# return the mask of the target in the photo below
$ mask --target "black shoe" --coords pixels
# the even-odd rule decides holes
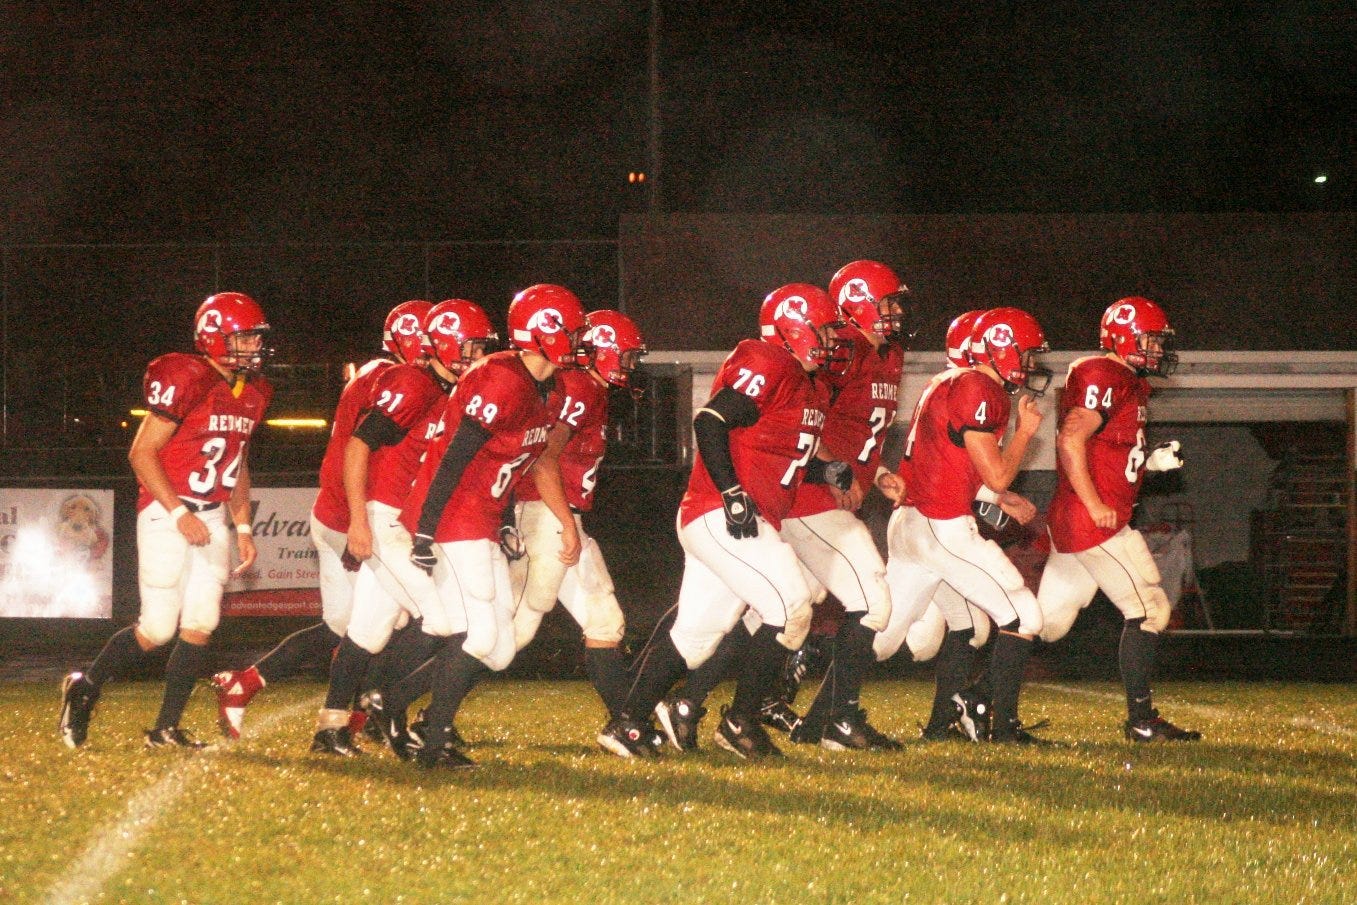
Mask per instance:
[[[722,707],[721,718],[715,734],[715,740],[718,745],[744,759],[757,759],[783,757],[782,753],[772,742],[760,721],[756,718],[730,711],[728,707]]]
[[[59,730],[64,743],[72,749],[77,748],[85,742],[92,713],[100,695],[100,689],[92,683],[81,672],[71,672],[62,681],[62,703],[59,715]]]
[[[612,719],[596,738],[597,743],[606,750],[620,757],[626,758],[637,757],[642,758],[656,756],[657,752],[652,743],[653,727],[649,726],[625,716],[619,716]]]
[[[312,744],[310,749],[312,753],[320,753],[343,757],[353,757],[360,756],[363,752],[354,744],[350,733],[347,727],[340,727],[321,730],[314,735]]]
[[[1055,746],[1055,742],[1032,735],[1029,730],[1041,728],[1048,724],[1044,721],[1025,728],[1019,720],[1014,720],[1006,726],[996,728],[991,732],[990,741],[1001,744],[1012,744],[1043,747],[1048,746]]]
[[[764,703],[760,709],[760,719],[764,725],[778,730],[785,733],[791,733],[799,727],[802,721],[801,717],[783,699],[775,699]]]
[[[701,720],[707,713],[706,709],[682,698],[667,698],[655,706],[655,713],[666,735],[673,746],[680,751],[692,751],[698,748],[698,728]]]
[[[364,723],[362,733],[375,743],[385,744],[386,740],[379,725],[372,720],[371,699],[374,694],[380,696],[380,692],[373,690],[359,696],[359,708],[367,714],[367,719]]]
[[[796,726],[789,733],[789,738],[791,742],[799,744],[820,744],[827,727],[822,727],[819,731],[813,730],[807,720],[801,719]]]
[[[201,750],[209,747],[207,743],[194,739],[188,732],[176,726],[166,728],[145,730],[145,747],[150,748],[168,748],[175,747],[192,750]]]
[[[401,760],[409,760],[417,749],[407,730],[405,713],[399,710],[387,709],[380,693],[374,692],[369,695],[367,710],[369,722],[377,725],[384,741]]]
[[[958,708],[956,724],[969,740],[976,742],[987,740],[991,729],[991,703],[970,688],[969,688],[952,696],[952,700]]]
[[[823,665],[824,655],[821,649],[821,643],[816,637],[812,636],[807,638],[802,647],[790,654],[784,664],[779,681],[782,698],[789,705],[795,701],[801,683],[809,673]]]
[[[476,767],[476,763],[450,745],[446,745],[436,751],[426,751],[422,750],[413,758],[416,766],[426,769],[456,770]]]
[[[970,741],[968,736],[953,723],[942,726],[926,726],[922,728],[920,737],[921,741],[932,742]]]
[[[1150,719],[1138,721],[1127,720],[1124,724],[1124,734],[1127,739],[1137,742],[1149,742],[1157,740],[1172,741],[1199,741],[1202,737],[1201,731],[1185,730],[1160,717],[1156,709]]]
[[[831,720],[824,730],[820,743],[823,748],[836,751],[849,750],[899,750],[904,747],[897,741],[883,734],[868,722],[866,710],[860,708],[841,718]]]
[[[428,729],[425,709],[420,709],[416,715],[416,719],[410,723],[407,729],[411,747],[418,749],[423,747]],[[448,728],[447,742],[459,750],[467,748],[468,744],[454,724]]]

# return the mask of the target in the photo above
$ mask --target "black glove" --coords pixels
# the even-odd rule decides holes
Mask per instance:
[[[757,517],[758,511],[753,501],[740,485],[736,485],[722,492],[722,503],[728,532],[735,539],[755,537],[758,533]]]
[[[437,557],[433,550],[433,538],[422,534],[415,534],[410,559],[412,563],[431,576],[435,565],[437,561]]]
[[[824,475],[825,483],[835,487],[841,491],[846,493],[850,491],[854,480],[854,474],[850,465],[843,461],[828,461],[824,467]]]
[[[973,511],[977,518],[987,523],[996,530],[1003,530],[1010,523],[1010,516],[996,503],[983,502],[978,500],[973,503]]]
[[[344,569],[349,572],[356,572],[360,571],[361,565],[361,561],[351,553],[347,544],[341,556],[341,563]]]

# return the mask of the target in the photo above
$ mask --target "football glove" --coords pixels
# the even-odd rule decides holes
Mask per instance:
[[[748,538],[757,536],[759,530],[757,522],[758,511],[753,501],[739,484],[738,484],[722,492],[722,501],[728,533],[735,539]]]
[[[361,561],[351,553],[349,547],[346,545],[341,556],[341,563],[345,571],[352,572],[356,572],[360,571],[361,565]]]
[[[1164,472],[1181,468],[1184,464],[1184,459],[1180,452],[1181,444],[1178,440],[1163,442],[1155,447],[1146,460],[1144,470],[1150,472]]]
[[[854,478],[854,474],[850,465],[843,461],[828,461],[824,467],[824,475],[825,483],[835,487],[839,490],[846,493],[850,491]]]
[[[433,538],[422,534],[415,534],[410,558],[411,562],[430,576],[437,561],[437,557],[433,549]]]
[[[996,530],[1003,530],[1011,520],[1009,514],[1002,509],[998,503],[992,503],[975,500],[972,505],[975,516],[989,525]]]

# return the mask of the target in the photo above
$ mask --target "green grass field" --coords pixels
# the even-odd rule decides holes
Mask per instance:
[[[1357,696],[1346,686],[1259,684],[1175,684],[1156,689],[1166,716],[1207,733],[1201,744],[1135,746],[1120,739],[1121,704],[1117,685],[1032,683],[1023,696],[1026,718],[1053,721],[1043,735],[1070,745],[1043,750],[912,741],[902,752],[845,754],[789,745],[785,761],[749,765],[714,747],[704,724],[703,752],[651,761],[622,761],[594,746],[601,710],[586,683],[501,681],[487,684],[469,701],[459,722],[480,768],[455,774],[425,774],[382,751],[350,762],[322,759],[306,751],[323,688],[307,681],[273,687],[252,705],[243,740],[196,754],[142,750],[140,729],[154,718],[160,688],[154,683],[113,684],[104,693],[87,746],[72,753],[55,736],[56,685],[0,685],[0,902],[308,903],[313,902],[1341,902],[1357,900]],[[902,738],[915,738],[932,689],[921,681],[872,684],[863,697],[877,726]],[[187,727],[215,736],[212,697],[202,688],[191,704]]]

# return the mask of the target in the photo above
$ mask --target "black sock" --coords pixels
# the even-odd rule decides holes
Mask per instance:
[[[642,720],[648,720],[653,709],[687,670],[686,662],[675,646],[668,631],[660,631],[637,658],[639,666],[623,711],[627,715]]]
[[[588,677],[608,710],[610,718],[618,715],[624,708],[631,685],[631,679],[622,662],[620,649],[616,647],[585,647],[585,666]]]
[[[135,625],[123,628],[110,637],[101,651],[85,672],[86,679],[98,687],[110,680],[125,675],[130,667],[142,658],[143,652],[135,636]]]
[[[431,671],[432,699],[426,711],[427,726],[424,742],[426,751],[438,751],[448,742],[449,732],[461,704],[472,689],[481,675],[487,672],[480,660],[465,652],[461,643],[447,645],[433,658]]]
[[[421,630],[417,635],[393,654],[386,664],[388,679],[382,685],[374,686],[382,691],[384,698],[390,699],[392,689],[415,676],[433,656],[447,644],[454,643],[460,647],[467,635],[462,633],[447,637],[429,635]],[[406,687],[407,691],[421,688],[405,699],[408,703],[418,698],[428,691],[429,684],[426,678],[414,680]]]
[[[305,664],[325,662],[341,640],[324,622],[292,633],[255,664],[256,669],[268,685],[277,680],[297,675]]]
[[[398,679],[389,683],[382,691],[384,706],[389,709],[393,708],[404,711],[414,702],[430,691],[432,686],[436,655],[450,647],[460,649],[467,638],[465,633],[460,633],[444,638],[422,634],[415,654],[428,654],[412,670]]]
[[[937,657],[935,669],[935,694],[927,728],[935,730],[944,729],[952,723],[956,716],[956,706],[951,698],[967,687],[976,652],[970,643],[974,636],[974,628],[955,631],[947,631]]]
[[[718,684],[729,678],[736,663],[743,660],[749,647],[750,635],[742,621],[726,634],[710,658],[689,673],[684,685],[683,698],[700,707]]]
[[[370,659],[367,673],[361,684],[362,690],[381,689],[390,682],[403,676],[395,672],[401,663],[405,663],[415,654],[417,645],[421,644],[421,622],[416,620],[395,631],[385,647]]]
[[[790,651],[778,642],[777,637],[784,629],[780,626],[762,625],[750,639],[747,651],[741,664],[734,697],[730,709],[743,716],[756,716],[765,700],[775,693],[775,687],[783,666]]]
[[[1017,722],[1019,695],[1025,667],[1033,646],[1033,640],[1020,637],[1011,630],[1001,630],[995,644],[991,665],[994,694],[993,701],[994,728],[998,732]]]
[[[1125,688],[1129,718],[1136,722],[1151,719],[1153,715],[1152,694],[1150,684],[1154,673],[1159,635],[1143,630],[1143,618],[1126,620],[1121,638],[1119,650],[1119,665]]]
[[[837,653],[832,642],[829,647],[830,659],[823,678],[812,703],[803,717],[801,731],[808,737],[820,737],[828,723],[835,699],[838,695],[839,671]]]
[[[161,708],[154,728],[158,730],[174,727],[178,725],[196,682],[204,673],[207,660],[207,645],[193,644],[180,638],[176,643],[168,661],[165,674],[165,690]]]
[[[859,708],[861,690],[867,671],[875,660],[873,644],[876,633],[860,623],[864,613],[847,613],[836,635],[835,658],[837,668],[831,703],[830,719],[837,719],[853,713]]]
[[[327,709],[335,710],[350,709],[372,656],[369,652],[358,645],[346,636],[340,643],[338,651],[331,665],[329,686],[325,703]]]

